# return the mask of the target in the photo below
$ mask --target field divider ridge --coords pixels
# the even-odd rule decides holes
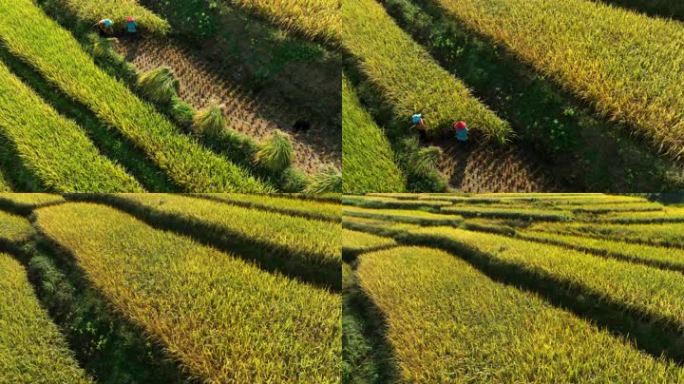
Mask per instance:
[[[232,232],[222,227],[191,218],[185,218],[175,214],[161,212],[153,208],[116,195],[94,194],[68,194],[64,197],[73,201],[82,201],[106,205],[129,214],[155,228],[170,231],[180,235],[189,237],[200,243],[237,256],[253,263],[260,268],[268,272],[281,274],[315,286],[337,292],[341,289],[341,269],[338,263],[325,261],[322,257],[319,266],[313,266],[307,260],[306,255],[297,254],[286,248],[252,239],[236,232]],[[289,257],[279,257],[285,254]]]

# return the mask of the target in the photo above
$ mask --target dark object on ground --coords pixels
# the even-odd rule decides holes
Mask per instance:
[[[297,120],[294,124],[292,128],[295,133],[300,132],[306,133],[309,129],[310,129],[311,125],[308,121],[304,120]]]

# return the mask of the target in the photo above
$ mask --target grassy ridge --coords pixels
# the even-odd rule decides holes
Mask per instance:
[[[6,179],[2,169],[0,169],[0,193],[7,192],[11,192],[12,189],[9,182]]]
[[[66,94],[90,108],[101,120],[112,126],[149,156],[158,167],[165,171],[173,182],[191,192],[236,192],[263,192],[271,189],[253,177],[245,170],[216,155],[183,134],[165,118],[155,111],[152,106],[141,101],[121,83],[106,75],[81,48],[76,40],[56,23],[50,19],[30,0],[18,0],[0,3],[0,12],[5,16],[5,23],[0,23],[0,38],[11,52],[34,66],[44,77],[57,86]]]
[[[601,113],[612,119],[627,123],[655,147],[676,157],[684,156],[684,99],[681,86],[684,81],[684,44],[684,27],[681,23],[652,18],[594,2],[582,0],[569,0],[561,2],[550,0],[435,0],[445,9],[470,28],[491,38],[516,54],[541,72],[557,81],[561,86],[588,101]]]
[[[291,215],[338,222],[341,220],[341,205],[332,201],[320,201],[296,198],[288,195],[257,195],[235,194],[207,194],[202,196],[210,198],[218,201],[222,201],[241,206],[270,211]]]
[[[92,382],[74,359],[57,327],[51,321],[47,313],[40,305],[28,280],[26,272],[22,266],[8,255],[0,253],[0,322],[2,329],[0,333],[0,383],[42,383],[47,384],[76,383],[83,384]]]
[[[684,271],[684,250],[638,244],[634,244],[608,240],[606,239],[597,239],[578,236],[529,231],[516,231],[516,237],[526,240],[539,241],[569,247],[587,252],[621,258],[664,268]]]
[[[405,180],[401,170],[395,162],[395,155],[383,131],[377,126],[368,112],[363,109],[352,85],[344,75],[342,81],[342,131],[343,145],[343,192],[348,193],[379,192],[400,192],[405,190]]]
[[[78,18],[94,24],[105,17],[109,18],[115,23],[113,27],[117,30],[123,30],[125,26],[125,21],[127,16],[133,16],[138,24],[139,28],[146,30],[155,34],[164,35],[170,31],[170,26],[168,22],[144,7],[138,4],[137,0],[118,0],[114,2],[109,0],[60,0],[61,4],[75,14]]]
[[[684,286],[680,272],[661,270],[642,265],[627,263],[617,260],[599,257],[561,247],[515,239],[505,236],[473,232],[445,227],[432,228],[411,231],[405,237],[406,241],[440,245],[450,249],[457,248],[464,252],[484,255],[492,263],[509,266],[520,270],[539,280],[550,279],[559,287],[579,289],[587,295],[598,297],[602,301],[621,307],[634,313],[638,316],[648,318],[680,332],[684,329]]]
[[[307,36],[321,39],[332,42],[338,40],[341,22],[339,14],[340,0],[226,0],[229,4],[253,11],[288,30],[294,30]]]
[[[405,121],[405,129],[409,129],[411,115],[417,112],[423,112],[430,132],[447,131],[455,120],[466,120],[473,131],[477,131],[500,142],[504,142],[511,133],[511,127],[472,96],[466,86],[443,69],[432,59],[426,51],[397,26],[381,5],[373,0],[352,0],[342,2],[342,38],[343,46],[358,62],[359,69],[379,91],[390,105],[385,106],[392,110],[398,121]]]
[[[358,196],[344,196],[342,200],[343,204],[348,205],[353,205],[361,207],[370,208],[404,209],[416,209],[420,208],[429,209],[438,209],[443,206],[447,206],[451,204],[450,202],[440,201],[426,201],[388,198],[377,196],[368,197]]]
[[[623,212],[609,213],[601,216],[596,220],[601,222],[624,223],[622,224],[635,223],[644,223],[671,222],[684,222],[684,208],[665,207],[662,211],[630,212]]]
[[[93,284],[107,296],[116,308],[164,344],[168,350],[200,380],[208,382],[273,382],[338,383],[339,379],[341,344],[340,296],[280,276],[266,273],[254,266],[178,235],[156,230],[125,214],[105,206],[83,203],[71,203],[37,210],[36,224],[43,233],[70,250]]]
[[[362,255],[357,271],[359,284],[385,315],[388,325],[387,336],[396,353],[402,382],[492,383],[651,382],[655,383],[680,382],[684,377],[684,372],[674,364],[666,364],[639,352],[625,342],[563,310],[555,308],[536,296],[521,292],[515,287],[494,283],[467,264],[444,252],[425,248],[404,247]]]
[[[26,168],[31,171],[47,190],[66,192],[80,191],[123,192],[143,192],[141,185],[120,166],[113,163],[102,155],[82,130],[73,122],[61,116],[15,76],[9,70],[0,60],[0,133],[11,142]]]

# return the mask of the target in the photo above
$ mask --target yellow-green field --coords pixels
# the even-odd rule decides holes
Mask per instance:
[[[682,264],[681,223],[665,221],[681,209],[639,196],[537,194],[529,196],[510,194],[477,195],[455,194],[438,195],[374,194],[370,197],[346,195],[343,210],[343,227],[350,231],[342,244],[351,250],[346,259],[350,264],[344,302],[350,301],[345,330],[345,376],[354,382],[372,382],[370,378],[381,366],[389,382],[464,383],[517,382],[535,383],[612,382],[670,383],[684,380],[680,335],[684,328]],[[402,229],[402,217],[430,215],[447,217],[456,213],[464,215],[461,221],[450,224],[427,220]],[[632,216],[646,219],[613,223],[610,218],[626,220]],[[447,205],[433,205],[436,200]]]
[[[66,383],[117,382],[185,383],[190,382],[235,383],[340,383],[342,339],[341,319],[341,230],[339,220],[330,220],[335,211],[340,212],[340,202],[308,200],[300,196],[273,196],[256,205],[249,196],[224,194],[212,196],[141,194],[105,198],[101,195],[5,195],[0,197],[0,272],[3,295],[0,304],[0,383]],[[240,237],[240,243],[226,243],[219,249],[207,243],[209,239],[163,223],[177,217],[212,226],[214,239]],[[336,266],[334,273],[322,270],[328,281],[282,267],[280,260],[297,260],[299,266],[315,271]],[[165,211],[169,216],[142,215],[131,206],[116,204],[117,198]],[[14,213],[19,206],[23,216]]]

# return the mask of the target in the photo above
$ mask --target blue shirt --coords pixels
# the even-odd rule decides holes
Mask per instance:
[[[466,127],[465,129],[457,130],[455,135],[457,140],[460,141],[467,141],[468,139],[468,130]]]
[[[103,21],[103,25],[107,28],[112,27],[113,23],[114,22],[110,19],[104,19]]]
[[[136,33],[137,31],[137,23],[134,21],[129,21],[131,22],[127,22],[127,31],[130,33]]]
[[[414,114],[412,117],[412,123],[414,124],[418,124],[420,123],[422,119],[422,115],[420,114]]]

